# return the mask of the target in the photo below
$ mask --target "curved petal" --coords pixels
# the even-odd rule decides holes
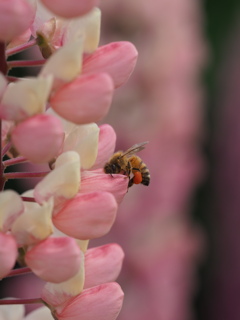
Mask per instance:
[[[50,101],[51,107],[63,118],[76,124],[82,124],[96,122],[102,119],[107,113],[111,105],[113,93],[113,83],[111,78],[108,74],[102,73],[95,73],[97,74],[84,75],[80,76],[73,81],[60,88],[53,96]]]
[[[65,121],[65,125],[67,123],[71,126],[71,130],[65,131],[65,138],[63,146],[63,152],[69,151],[71,150],[75,151],[79,154],[81,161],[81,166],[83,169],[87,169],[91,168],[96,159],[98,147],[99,127],[94,123],[87,124],[83,125],[77,125],[73,126],[73,124],[69,122]]]
[[[34,196],[36,200],[40,204],[47,200],[53,196],[54,198],[55,205],[63,200],[70,199],[74,197],[77,193],[79,189],[80,183],[80,159],[78,154],[74,151],[67,151],[69,152],[62,153],[57,159],[55,163],[55,168],[37,184],[34,190]]]
[[[77,125],[73,123],[68,121],[61,117],[51,108],[47,109],[47,114],[51,114],[59,118],[63,126],[64,134],[65,134],[65,138],[63,143],[62,152],[71,151],[75,151],[79,154],[81,161],[81,166],[83,169],[87,169],[91,168],[96,159],[98,149],[99,127],[94,123],[90,123],[81,125]]]
[[[67,26],[63,35],[63,44],[74,42],[81,37],[83,38],[83,49],[84,53],[91,53],[97,49],[99,42],[100,35],[101,13],[99,9],[95,7],[90,12],[79,18],[67,20],[69,22]]]
[[[115,42],[99,47],[94,53],[88,56],[84,59],[83,64],[82,73],[88,73],[105,72],[109,74],[112,78],[114,83],[115,88],[116,88],[122,85],[127,81],[134,69],[137,59],[138,54],[136,49],[132,43],[128,42]]]
[[[51,313],[50,309],[45,306],[38,308],[28,314],[24,319],[25,320],[53,320],[53,317]]]
[[[19,246],[30,245],[35,244],[45,239],[52,234],[53,230],[52,219],[51,219],[53,207],[53,199],[50,199],[49,202],[44,202],[42,206],[41,206],[36,203],[27,203],[24,213],[19,216],[14,222],[11,230],[17,241]]]
[[[21,0],[10,0],[6,1],[0,1],[0,18],[1,24],[5,27],[0,29],[0,40],[3,42],[9,42],[15,37],[20,35],[29,28],[32,23],[34,19],[35,11],[34,7],[30,5],[27,1]]]
[[[58,213],[54,215],[53,220],[54,225],[61,231],[68,235],[77,239],[85,240],[100,237],[108,233],[115,219],[117,210],[117,205],[116,201],[114,197],[111,193],[105,192],[92,192],[94,193],[79,194],[72,199],[67,201],[62,208]]]
[[[58,155],[61,149],[63,143],[64,137],[63,129],[60,120],[53,116],[45,114],[41,114],[30,118],[20,123],[12,130],[11,135],[11,139],[18,152],[29,160],[34,163],[48,163]]]
[[[15,239],[11,234],[8,234],[0,233],[0,262],[1,260],[0,267],[0,279],[7,275],[11,270],[14,266],[17,258],[18,253],[16,240]]]
[[[66,18],[72,18],[80,16],[85,14],[90,11],[93,7],[97,5],[98,1],[99,0],[67,0],[69,1],[61,0],[41,0],[42,3],[51,11],[56,15]]]
[[[97,158],[94,164],[91,168],[92,170],[100,168],[103,168],[106,163],[113,154],[115,149],[116,141],[116,134],[114,130],[111,126],[107,124],[104,124],[99,127],[100,131],[99,135],[98,150]]]
[[[81,315],[81,320],[99,319],[110,320],[115,320],[117,317],[121,309],[124,295],[121,288],[118,284],[113,282],[114,283],[108,283],[88,289],[84,290],[81,294],[76,297],[69,302],[64,309],[59,312],[57,307],[56,312],[57,318],[60,320],[65,320],[69,319],[74,320],[79,320],[79,315]]]
[[[58,238],[49,238],[41,242],[28,250],[25,256],[25,261],[27,264],[37,276],[45,281],[56,283],[63,282],[76,275],[80,267],[81,263],[83,263],[83,257],[81,251],[79,247],[73,238],[65,237]]]
[[[58,284],[47,282],[42,291],[41,297],[45,302],[51,306],[56,307],[62,308],[63,305],[69,300],[81,293],[83,289],[84,279],[84,264],[82,263],[77,275],[66,281]]]
[[[85,193],[97,191],[106,191],[112,193],[115,197],[116,200],[118,204],[123,200],[123,198],[127,192],[129,178],[127,176],[119,174],[115,174],[111,175],[109,174],[105,174],[102,169],[97,169],[99,170],[90,171],[86,171],[82,173],[82,177],[80,193]]]
[[[103,283],[115,281],[119,274],[121,270],[124,256],[124,252],[120,246],[116,244],[108,244],[99,247],[90,249],[86,251],[85,258],[85,279],[84,288],[89,288]]]
[[[23,202],[21,198],[15,191],[11,190],[5,190],[0,193],[0,231],[4,232],[8,231],[12,224],[20,214],[24,211],[24,207]]]
[[[11,307],[8,305],[0,305],[0,319],[3,320],[22,320],[24,317],[25,312],[25,308],[24,305],[11,305]],[[8,299],[15,299],[13,298],[5,298]]]
[[[58,87],[61,84],[69,82],[73,80],[81,72],[82,66],[82,59],[83,41],[84,40],[80,39],[74,43],[70,43],[60,48],[48,58],[48,59],[41,70],[40,75],[44,77],[49,76],[47,75],[52,75],[54,79],[54,88]]]
[[[0,108],[0,114],[2,118],[6,120],[10,120],[19,122],[24,120],[31,116],[41,113],[45,112],[45,104],[47,100],[51,90],[52,86],[52,76],[49,75],[44,78],[42,77],[20,80],[14,83],[10,83],[5,91],[3,95]]]

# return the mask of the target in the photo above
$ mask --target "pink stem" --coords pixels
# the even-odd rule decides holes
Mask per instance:
[[[4,147],[2,150],[2,156],[4,156],[10,148],[12,144],[10,143],[12,142],[8,142]]]
[[[2,159],[0,159],[0,191],[4,189],[4,186],[6,181],[3,175],[4,175],[4,169],[2,161]],[[0,120],[0,152],[2,152],[2,120]]]
[[[20,67],[30,67],[41,66],[47,61],[43,59],[41,60],[27,60],[17,61],[19,60],[13,61],[8,61],[7,63],[9,68]]]
[[[43,303],[43,300],[40,298],[34,298],[30,299],[11,299],[7,300],[9,299],[0,300],[0,305],[5,305],[22,304],[30,304]]]
[[[8,76],[6,77],[9,82],[15,82],[19,80],[20,78],[21,80],[20,76],[18,79],[18,77]]]
[[[37,44],[37,43],[36,39],[34,39],[32,40],[27,43],[22,44],[16,47],[6,50],[6,55],[7,57],[20,52],[25,50]]]
[[[31,178],[42,177],[46,176],[49,172],[48,171],[46,172],[18,172],[4,173],[3,176],[6,180],[10,179],[14,179]]]
[[[21,197],[23,201],[30,202],[36,202],[34,198],[30,197]]]
[[[32,273],[31,269],[27,267],[25,267],[23,268],[15,269],[10,272],[6,277],[6,278],[14,276],[22,275],[23,274]]]
[[[20,156],[20,157],[15,158],[3,161],[3,166],[5,167],[21,163],[27,162],[28,160],[24,157]]]

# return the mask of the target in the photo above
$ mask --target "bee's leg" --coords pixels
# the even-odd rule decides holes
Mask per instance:
[[[128,188],[130,188],[134,183],[133,179],[135,178],[133,177],[134,178],[129,179]]]
[[[127,176],[130,177],[131,169],[131,165],[129,161],[128,160],[127,169]]]

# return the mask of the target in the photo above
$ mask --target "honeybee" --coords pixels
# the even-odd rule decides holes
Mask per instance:
[[[134,154],[142,150],[143,150],[148,142],[144,142],[142,143],[136,144],[124,152],[123,151],[119,151],[113,154],[113,155],[105,165],[104,168],[104,172],[108,174],[121,174],[126,175],[129,179],[128,187],[130,187],[134,184],[138,184],[142,183],[144,185],[148,186],[150,182],[150,174],[148,169],[145,163],[141,160],[142,159]]]

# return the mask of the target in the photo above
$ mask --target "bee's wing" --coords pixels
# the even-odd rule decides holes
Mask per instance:
[[[128,156],[129,156],[138,152],[144,149],[146,144],[149,142],[147,141],[145,142],[139,143],[134,145],[123,153],[121,156],[122,157],[127,155]]]

